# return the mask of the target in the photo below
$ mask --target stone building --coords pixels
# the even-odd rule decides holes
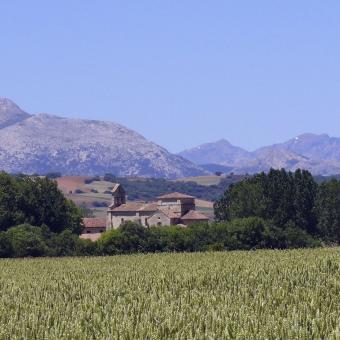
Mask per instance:
[[[181,225],[186,226],[196,222],[206,222],[210,219],[203,214],[196,211],[195,208],[195,197],[176,192],[157,197],[157,202],[147,203],[136,202],[126,203],[125,191],[120,184],[116,184],[113,189],[112,196],[113,196],[112,203],[109,207],[107,213],[107,220],[106,229],[108,230],[117,228],[123,223],[127,221],[137,222],[146,227],[152,226],[173,225]]]
[[[89,239],[93,241],[97,240],[106,229],[106,219],[104,218],[84,218],[83,220],[84,228],[80,237],[83,239]]]

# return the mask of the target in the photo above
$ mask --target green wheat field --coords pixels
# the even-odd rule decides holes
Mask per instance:
[[[34,259],[0,260],[0,339],[299,339],[340,338],[340,250],[335,248],[310,250],[194,253],[188,254],[157,254],[88,258]]]

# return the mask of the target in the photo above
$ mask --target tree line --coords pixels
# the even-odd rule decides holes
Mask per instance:
[[[267,174],[261,173],[230,186],[214,206],[216,221],[230,221],[236,218],[257,217],[261,218],[272,226],[273,233],[283,231],[289,228],[305,232],[315,238],[328,243],[334,242],[336,244],[340,242],[340,181],[333,179],[318,184],[310,173],[304,170],[298,170],[293,173],[282,170],[271,170]]]
[[[292,172],[271,169],[268,173],[261,173],[245,179],[228,187],[221,198],[214,204],[215,221],[211,223],[201,223],[184,228],[177,226],[143,228],[137,224],[131,223],[124,224],[119,229],[106,232],[98,242],[98,251],[105,254],[116,254],[143,251],[194,251],[217,250],[245,250],[267,248],[284,249],[302,247],[314,247],[324,245],[338,245],[340,241],[340,181],[333,179],[318,184],[309,171],[299,170]]]
[[[60,233],[53,233],[46,226],[38,227],[25,224],[13,227],[4,232],[0,232],[0,257],[52,256],[70,256],[111,255],[152,252],[184,252],[207,251],[240,250],[252,250],[266,248],[274,248],[283,249],[303,247],[313,247],[320,246],[320,242],[304,231],[292,228],[287,228],[281,233],[274,233],[270,226],[263,219],[256,217],[249,217],[226,222],[222,222],[209,224],[201,223],[185,227],[175,225],[146,228],[137,223],[127,221],[118,228],[105,232],[97,242],[80,239],[78,235],[74,234],[68,229]]]
[[[103,178],[104,181],[119,183],[123,186],[127,193],[130,200],[143,200],[148,201],[152,200],[156,197],[168,192],[181,192],[201,199],[213,201],[219,198],[230,184],[234,183],[246,177],[239,175],[229,175],[225,177],[222,177],[219,183],[215,185],[202,185],[192,181],[178,181],[156,178],[128,178],[116,177],[112,174],[107,173]],[[101,177],[97,176],[89,180],[100,180]]]
[[[271,170],[268,174],[262,173],[245,179],[228,187],[221,198],[214,203],[215,221],[208,223],[198,223],[188,227],[174,226],[164,226],[145,228],[137,223],[126,222],[117,229],[105,232],[97,242],[79,239],[79,235],[83,228],[82,220],[85,213],[71,201],[66,199],[53,180],[45,177],[33,176],[13,176],[0,172],[0,257],[100,255],[127,254],[137,252],[232,250],[245,250],[267,248],[283,249],[301,247],[312,247],[330,244],[338,245],[340,241],[340,181],[332,180],[318,184],[309,172],[298,170],[294,173],[283,170]]]

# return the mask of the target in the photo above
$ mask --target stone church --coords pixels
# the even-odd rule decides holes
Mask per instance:
[[[157,197],[157,202],[146,203],[134,202],[126,203],[126,193],[123,187],[119,184],[115,184],[112,191],[112,204],[108,207],[107,216],[106,230],[118,228],[120,225],[126,221],[130,221],[137,222],[146,227],[151,226],[174,225],[179,225],[186,226],[196,222],[207,222],[209,218],[196,210],[195,201],[195,197],[176,192]]]

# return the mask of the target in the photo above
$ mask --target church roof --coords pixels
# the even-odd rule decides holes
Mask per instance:
[[[85,218],[83,219],[84,227],[87,228],[97,228],[106,227],[106,219],[104,218]]]
[[[158,209],[157,203],[147,203],[143,205],[139,210],[140,211],[157,211]]]
[[[181,217],[181,213],[177,212],[174,212],[170,210],[165,210],[161,209],[163,210],[158,210],[165,214],[168,218],[173,218],[173,219],[177,218],[176,219]]]
[[[130,203],[122,204],[119,206],[111,209],[111,211],[120,212],[132,212],[137,211],[145,204],[143,203],[136,202],[132,202]]]
[[[155,203],[132,202],[131,202],[129,203],[123,204],[115,208],[112,208],[111,211],[116,212],[132,212],[151,211],[149,212],[157,211],[157,204]]]
[[[209,218],[205,215],[199,212],[194,210],[190,210],[190,211],[180,218],[183,220],[209,220]]]
[[[159,199],[180,199],[189,198],[194,199],[195,197],[178,192],[175,192],[167,194],[157,197]]]

